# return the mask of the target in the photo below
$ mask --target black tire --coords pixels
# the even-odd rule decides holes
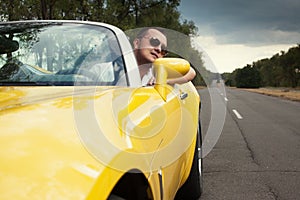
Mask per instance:
[[[125,200],[125,199],[116,195],[110,195],[107,200]]]
[[[186,181],[178,191],[176,195],[175,200],[192,200],[199,199],[202,193],[203,189],[203,179],[202,181],[203,173],[203,166],[202,151],[201,146],[202,142],[202,138],[200,125],[199,123],[197,138],[193,160],[193,161],[191,169],[188,179]]]

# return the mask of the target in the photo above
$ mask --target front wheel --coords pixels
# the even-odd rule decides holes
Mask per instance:
[[[176,195],[175,200],[184,200],[188,199],[191,200],[195,199],[199,199],[202,193],[203,187],[203,179],[202,181],[203,173],[203,166],[202,151],[201,146],[202,142],[202,138],[200,124],[199,124],[197,137],[197,141],[195,146],[195,150],[193,158],[193,161],[190,173],[187,180],[186,181],[178,191]]]

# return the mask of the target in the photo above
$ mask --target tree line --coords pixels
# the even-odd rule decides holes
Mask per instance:
[[[252,65],[249,64],[242,68],[237,69],[230,73],[223,73],[222,77],[224,80],[226,85],[244,88],[272,87],[291,87],[295,88],[300,86],[300,43],[296,46],[291,48],[286,52],[282,51],[276,54],[269,58],[262,59],[252,63]]]
[[[179,55],[188,60],[192,60],[193,67],[196,69],[197,75],[193,81],[195,85],[205,85],[210,76],[210,72],[206,70],[203,64],[201,52],[192,47],[189,36],[195,36],[198,30],[193,21],[182,19],[181,15],[177,8],[180,4],[180,0],[149,0],[145,1],[141,0],[1,0],[0,7],[0,21],[8,21],[31,20],[39,19],[48,20],[81,20],[102,22],[114,25],[120,28],[124,31],[141,27],[154,26],[161,27],[179,32],[189,37],[180,41],[173,37],[173,49],[182,49],[185,55]],[[170,56],[177,56],[176,53],[171,52]]]

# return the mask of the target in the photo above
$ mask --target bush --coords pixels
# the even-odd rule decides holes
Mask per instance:
[[[259,88],[261,85],[261,77],[260,73],[257,69],[252,67],[249,65],[246,66],[246,67],[237,70],[235,78],[236,86],[236,87],[241,88]]]

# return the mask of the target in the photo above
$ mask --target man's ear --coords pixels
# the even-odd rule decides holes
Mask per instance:
[[[139,47],[140,41],[137,37],[135,40],[134,38],[133,45],[134,49],[138,49]]]

